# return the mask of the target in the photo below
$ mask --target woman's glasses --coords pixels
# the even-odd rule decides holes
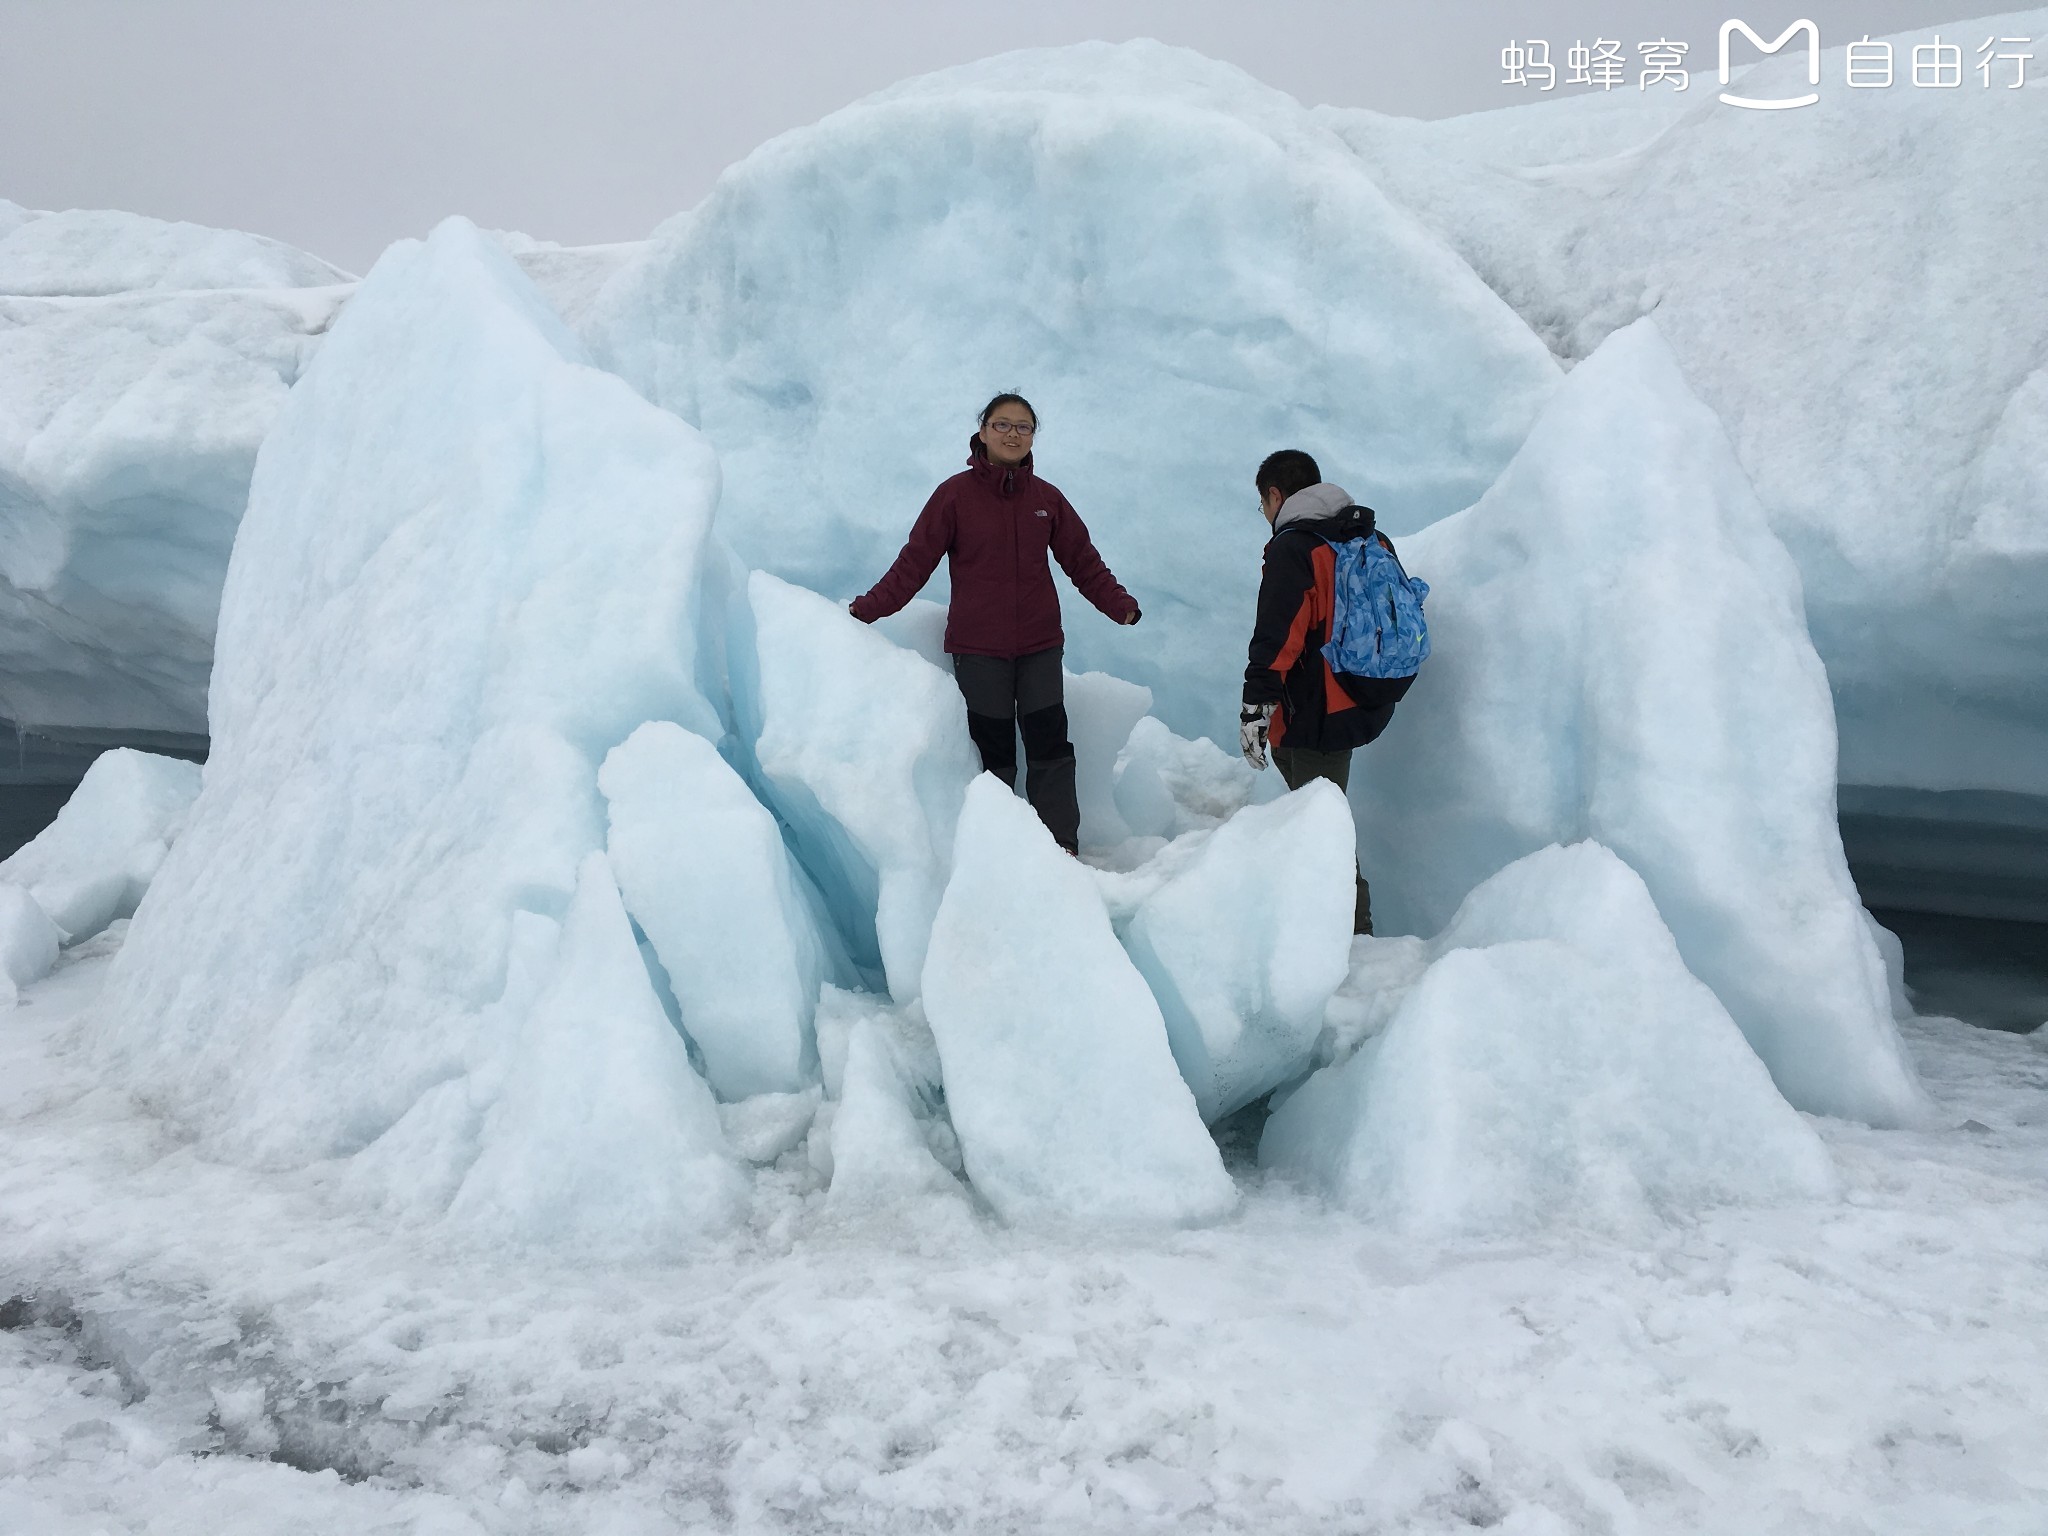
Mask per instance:
[[[1001,420],[992,420],[987,425],[989,430],[1000,435],[1019,435],[1029,437],[1035,434],[1035,424]]]

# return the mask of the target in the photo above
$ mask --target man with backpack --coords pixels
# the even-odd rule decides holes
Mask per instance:
[[[1273,534],[1265,547],[1256,616],[1245,676],[1240,732],[1243,755],[1255,769],[1265,769],[1268,752],[1290,790],[1322,777],[1347,790],[1351,752],[1382,734],[1429,648],[1419,605],[1428,588],[1402,573],[1390,541],[1376,531],[1373,513],[1336,485],[1324,483],[1314,458],[1291,448],[1272,454],[1258,468],[1255,484]],[[1372,933],[1368,883],[1357,879],[1354,932]]]

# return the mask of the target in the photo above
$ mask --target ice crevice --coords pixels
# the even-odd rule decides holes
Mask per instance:
[[[975,1220],[1168,1228],[1227,1220],[1239,1197],[1206,1124],[1281,1088],[1265,1161],[1376,1221],[1506,1222],[1522,1211],[1660,1214],[1699,1200],[1826,1199],[1828,1180],[1787,1103],[1881,1122],[1915,1113],[1878,956],[1828,828],[1833,745],[1824,680],[1802,630],[1796,581],[1707,411],[1690,398],[1649,322],[1618,335],[1567,379],[1490,492],[1403,548],[1442,592],[1440,656],[1346,797],[1320,782],[1295,793],[1154,716],[1148,689],[1101,671],[1069,674],[1088,863],[1066,857],[1025,804],[978,767],[928,603],[868,629],[829,596],[741,563],[724,544],[720,465],[701,432],[597,369],[500,245],[454,219],[370,272],[263,442],[224,594],[212,689],[214,749],[192,797],[155,803],[149,774],[112,791],[138,810],[118,848],[63,850],[58,828],[27,850],[32,902],[60,863],[131,871],[107,913],[138,899],[84,1037],[103,1071],[140,1083],[216,1157],[282,1168],[335,1164],[344,1191],[394,1222],[439,1224],[471,1241],[649,1258],[688,1252],[745,1222],[751,1166],[809,1167],[839,1212],[888,1212],[927,1237]],[[1473,1166],[1458,1114],[1523,1086],[1480,1023],[1523,992],[1522,1015],[1582,1076],[1535,1077],[1517,1132],[1486,1144],[1515,1210],[1470,1212],[1448,1194]],[[1728,1096],[1683,1091],[1623,1048],[1629,1026],[1655,1017]],[[1350,941],[1353,856],[1360,849],[1396,923],[1433,939]],[[1736,641],[1750,661],[1734,689],[1705,688],[1675,725],[1667,683]],[[1581,484],[1564,467],[1617,431],[1648,444],[1637,479]],[[1614,975],[1585,905],[1622,912],[1649,968]],[[1795,1169],[1778,1180],[1703,1172],[1744,1134]],[[1561,1141],[1620,1148],[1566,1186],[1542,1181]],[[1437,945],[1397,1005],[1371,956]],[[1732,595],[1672,601],[1670,572],[1706,560]],[[1443,1111],[1389,1152],[1389,1094]],[[1376,1207],[1355,1191],[1399,1155],[1408,1205]],[[1575,750],[1529,766],[1526,745],[1579,727]],[[1593,660],[1533,677],[1516,657],[1537,650]],[[1861,1011],[1816,1014],[1800,989],[1844,990]],[[1600,1096],[1571,1095],[1606,1062],[1620,1074]],[[1756,732],[1778,743],[1771,765],[1741,754]]]

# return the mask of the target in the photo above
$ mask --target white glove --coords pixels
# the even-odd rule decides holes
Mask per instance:
[[[1240,743],[1242,755],[1255,771],[1264,771],[1268,762],[1268,742],[1271,718],[1277,706],[1272,703],[1243,705],[1240,719]]]

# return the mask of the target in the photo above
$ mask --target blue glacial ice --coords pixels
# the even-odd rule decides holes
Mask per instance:
[[[183,826],[201,787],[201,768],[195,763],[127,748],[104,751],[91,764],[53,823],[0,864],[0,881],[26,889],[71,942],[88,939],[114,921],[132,915]]]
[[[46,976],[56,963],[65,934],[29,892],[21,886],[0,881],[0,1007],[12,1007],[18,999],[19,989]]]
[[[110,977],[96,1049],[234,1154],[283,1163],[357,1154],[400,1126],[410,1156],[366,1160],[389,1174],[371,1190],[401,1203],[429,1165],[458,1172],[496,1085],[518,1077],[522,1012],[550,988],[548,965],[528,954],[531,986],[512,988],[515,929],[563,922],[606,833],[598,764],[643,721],[664,719],[713,737],[725,728],[703,678],[716,674],[715,458],[694,431],[582,361],[578,345],[501,250],[457,220],[424,242],[394,246],[364,283],[265,441],[226,585],[211,693],[212,755],[189,819],[152,884]]]
[[[1410,1231],[1495,1235],[1564,1220],[1629,1231],[1668,1214],[1715,1203],[1830,1199],[1838,1190],[1829,1153],[1813,1129],[1787,1105],[1713,993],[1688,971],[1643,880],[1607,848],[1586,842],[1537,850],[1480,884],[1423,952],[1421,972],[1380,999],[1392,1016],[1350,1056],[1318,1072],[1280,1104],[1263,1131],[1259,1160],[1317,1188],[1348,1209]]]
[[[1306,1070],[1323,1029],[1325,1005],[1346,976],[1353,925],[1354,835],[1349,806],[1334,784],[1316,781],[1267,805],[1247,807],[1172,859],[1174,870],[1138,902],[1124,926],[1125,943],[1163,1011],[1171,1047],[1205,1120],[1220,1118]]]
[[[722,1101],[799,1091],[815,1078],[813,1023],[821,984],[844,967],[818,897],[782,839],[778,825],[712,743],[666,720],[643,725],[606,756],[597,778],[608,807],[607,851],[624,899],[654,948],[680,1009],[682,1026],[703,1056],[707,1078]]]
[[[1891,39],[1902,77],[1894,89],[1843,89],[1844,49],[1823,51],[1820,101],[1791,113],[1728,110],[1711,90],[1599,94],[1426,123],[1324,108],[1317,117],[1347,140],[1387,195],[1441,235],[1569,362],[1589,356],[1606,335],[1651,312],[1694,391],[1721,418],[1772,526],[1800,568],[1814,642],[1830,674],[1840,721],[1844,783],[2048,793],[2048,714],[2040,681],[2048,654],[2048,458],[2041,429],[2048,388],[2048,309],[2026,277],[2048,265],[2048,90],[2037,76],[2017,91],[1966,74],[1968,89],[1916,89],[1903,75],[1927,28]],[[1805,59],[1792,53],[1759,63],[1745,90],[1794,95]],[[2038,10],[1986,21],[1980,32],[2043,37],[2048,19]]]
[[[1143,978],[1115,938],[1107,909],[1087,870],[1058,847],[1031,809],[985,774],[970,787],[956,836],[952,872],[934,923],[923,979],[923,1002],[938,1048],[951,1117],[974,1188],[1007,1220],[1188,1224],[1217,1220],[1234,1208],[1237,1194],[1169,1050],[1164,1020]]]
[[[260,442],[349,289],[348,276],[274,241],[116,213],[15,211],[17,224],[0,217],[0,716],[34,728],[119,733],[139,742],[201,742],[206,732],[206,690],[222,583]]]
[[[1,298],[0,475],[0,624],[9,711],[36,723],[38,678],[70,678],[75,722],[189,733],[212,644],[204,786],[146,882],[91,1031],[98,1056],[223,1155],[279,1165],[338,1158],[345,1188],[400,1215],[591,1249],[666,1250],[733,1219],[749,1162],[847,1163],[843,1193],[946,1190],[952,1148],[986,1207],[1013,1219],[1215,1221],[1235,1199],[1203,1120],[1335,1060],[1283,1108],[1273,1154],[1341,1197],[1366,1158],[1356,1109],[1395,1081],[1428,1085],[1450,1120],[1520,1082],[1480,1013],[1492,1008],[1583,1064],[1611,1047],[1626,1079],[1598,1168],[1460,1207],[1482,1225],[1527,1211],[1645,1210],[1821,1189],[1787,1106],[1900,1124],[1926,1112],[1892,1022],[1896,979],[1849,883],[1832,817],[1838,746],[1823,655],[1887,602],[1907,638],[1946,609],[1789,517],[1776,427],[1731,406],[1696,332],[1611,305],[1562,329],[1382,161],[1369,135],[1184,53],[1140,45],[1021,55],[903,86],[762,149],[643,249],[568,252],[451,223],[390,251],[361,285]],[[1228,733],[1259,547],[1250,468],[1291,440],[1382,510],[1432,597],[1439,649],[1388,735],[1359,759],[1352,807],[1385,927],[1428,936],[1551,843],[1601,842],[1599,879],[1537,864],[1567,930],[1348,944],[1350,831],[1329,791],[1289,795],[1195,732]],[[924,602],[871,629],[846,615],[963,443],[974,404],[1015,383],[1045,412],[1041,453],[1147,611],[1128,631],[1070,604],[1069,685],[1091,870],[1066,858],[979,767]],[[2040,526],[2039,386],[2007,378],[1965,474],[1970,514],[1888,508],[1894,547],[1947,550],[2004,630],[1995,647],[1964,625],[1957,669],[1968,721],[2034,643],[2021,605]],[[1646,1010],[1712,1043],[1674,1047],[1728,1103],[1718,1119],[1614,1041]],[[1562,1074],[1498,1151],[1533,1167],[1571,1136]],[[1742,1126],[1782,1154],[1791,1185],[1698,1171]],[[1572,901],[1606,912],[1619,889],[1646,971],[1607,965]],[[630,1064],[643,1081],[623,1141],[576,1115]],[[1983,756],[2001,785],[2031,724],[2017,705]],[[576,1193],[601,1162],[654,1217]],[[1685,114],[1662,116],[1665,159],[1697,158]],[[185,332],[222,341],[174,387]],[[1432,1062],[1393,1049],[1436,1031],[1453,1054]],[[589,1037],[605,1058],[566,1063],[564,1041]],[[1897,783],[1947,782],[1895,755]],[[1645,1128],[1675,1102],[1692,1130]]]
[[[952,857],[952,832],[968,782],[980,771],[956,687],[948,674],[853,619],[842,606],[759,571],[746,584],[747,620],[734,644],[735,707],[764,797],[810,854],[808,867],[838,919],[853,960],[877,970],[888,991],[902,1003],[917,997],[929,934]]]
[[[1703,93],[1571,98],[1429,124],[1298,105],[1223,65],[1149,43],[1021,53],[907,83],[761,148],[648,244],[578,249],[494,236],[612,367],[705,429],[726,464],[724,528],[748,561],[837,597],[871,582],[930,485],[955,468],[972,407],[999,386],[1022,385],[1048,416],[1040,455],[1148,608],[1136,633],[1076,613],[1070,664],[1146,683],[1168,725],[1228,739],[1227,698],[1208,684],[1236,660],[1243,581],[1261,535],[1246,492],[1250,465],[1279,442],[1301,441],[1402,533],[1471,503],[1503,467],[1560,375],[1612,332],[1653,309],[1695,393],[1720,416],[1771,523],[1800,569],[1812,631],[1836,695],[1847,784],[2048,792],[2039,691],[2044,505],[2042,310],[2012,277],[2039,265],[2045,91],[1840,91],[1764,125]],[[251,238],[114,214],[37,215],[6,205],[0,245],[18,251],[0,329],[0,714],[27,725],[197,736],[218,590],[256,445],[349,289],[326,265]]]
[[[838,1207],[914,1206],[935,1197],[958,1202],[963,1186],[933,1153],[914,1072],[905,1069],[895,1035],[883,1017],[872,1012],[852,1022],[830,1127],[830,1200]]]
[[[1264,454],[1296,439],[1343,450],[1349,486],[1413,527],[1474,500],[1505,463],[1560,374],[1541,341],[1436,238],[1382,196],[1345,144],[1292,101],[1232,68],[1153,43],[1020,53],[906,83],[769,144],[729,171],[702,206],[667,223],[591,308],[584,328],[598,357],[716,442],[726,472],[722,528],[746,562],[834,596],[853,596],[882,573],[932,486],[959,468],[978,407],[999,389],[1021,388],[1043,417],[1036,464],[1075,503],[1109,564],[1139,597],[1146,620],[1127,631],[1069,604],[1069,663],[1151,686],[1163,719],[1184,733],[1222,733],[1235,711],[1220,680],[1242,665],[1243,579],[1263,541],[1250,481]]]
[[[1926,1105],[1895,1028],[1884,964],[1850,878],[1835,823],[1836,741],[1825,673],[1804,629],[1798,573],[1767,524],[1718,420],[1692,396],[1654,322],[1643,320],[1609,338],[1556,395],[1506,472],[1475,506],[1402,541],[1405,562],[1431,582],[1432,658],[1387,735],[1361,754],[1356,774],[1365,870],[1389,931],[1428,934],[1441,927],[1474,885],[1543,845],[1592,837],[1612,848],[1645,879],[1690,968],[1715,990],[1796,1106],[1881,1123],[1913,1121]]]
[[[463,1227],[494,1239],[639,1255],[674,1251],[730,1225],[745,1209],[747,1185],[727,1147],[716,1103],[651,989],[607,858],[595,851],[583,861],[546,982],[522,1018],[490,1107],[478,1126],[476,1155],[452,1201],[449,1216]]]

